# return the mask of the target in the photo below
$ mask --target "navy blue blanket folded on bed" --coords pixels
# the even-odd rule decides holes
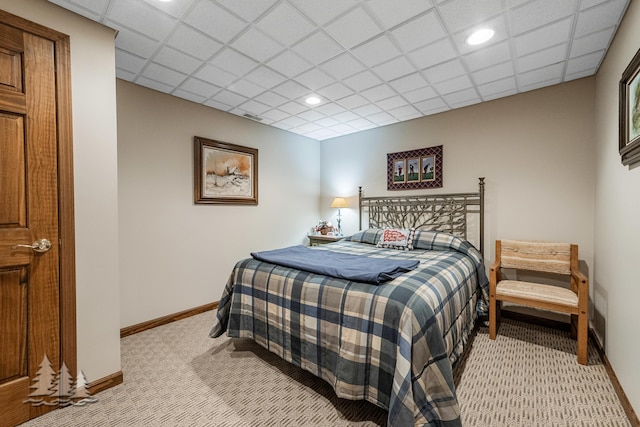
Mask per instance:
[[[373,284],[379,284],[393,279],[408,271],[415,269],[419,265],[419,260],[407,260],[384,258],[378,258],[334,252],[326,250],[316,250],[300,245],[280,249],[250,253],[254,259],[301,270],[349,280]]]

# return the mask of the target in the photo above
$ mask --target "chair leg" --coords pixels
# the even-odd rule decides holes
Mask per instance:
[[[582,365],[587,365],[588,347],[588,313],[582,313],[578,315],[577,342],[577,355],[578,363]]]
[[[490,296],[489,315],[489,338],[495,341],[497,332],[497,325],[498,315],[497,310],[499,309],[499,305],[496,300],[495,296]]]
[[[570,331],[571,337],[572,339],[577,340],[578,332],[578,315],[572,313],[571,318]]]

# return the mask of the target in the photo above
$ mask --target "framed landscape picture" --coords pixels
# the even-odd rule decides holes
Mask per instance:
[[[258,205],[258,150],[256,149],[195,136],[194,141],[194,200],[196,204],[245,204]]]
[[[401,152],[387,154],[387,190],[433,188],[438,188],[443,186],[443,180],[442,176],[443,170],[442,165],[443,145]]]
[[[640,163],[640,51],[639,49],[623,73],[619,86],[619,151],[623,165],[630,166]]]

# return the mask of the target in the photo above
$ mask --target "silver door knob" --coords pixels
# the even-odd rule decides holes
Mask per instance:
[[[47,252],[51,247],[51,242],[46,239],[40,239],[36,241],[31,245],[20,244],[12,246],[13,251],[20,248],[27,248],[39,253]]]

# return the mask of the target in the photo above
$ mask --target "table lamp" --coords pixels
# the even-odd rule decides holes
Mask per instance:
[[[331,208],[338,208],[337,222],[338,228],[338,236],[342,236],[343,235],[341,225],[341,215],[340,208],[344,208],[348,206],[344,198],[340,197],[335,197],[331,205]]]

